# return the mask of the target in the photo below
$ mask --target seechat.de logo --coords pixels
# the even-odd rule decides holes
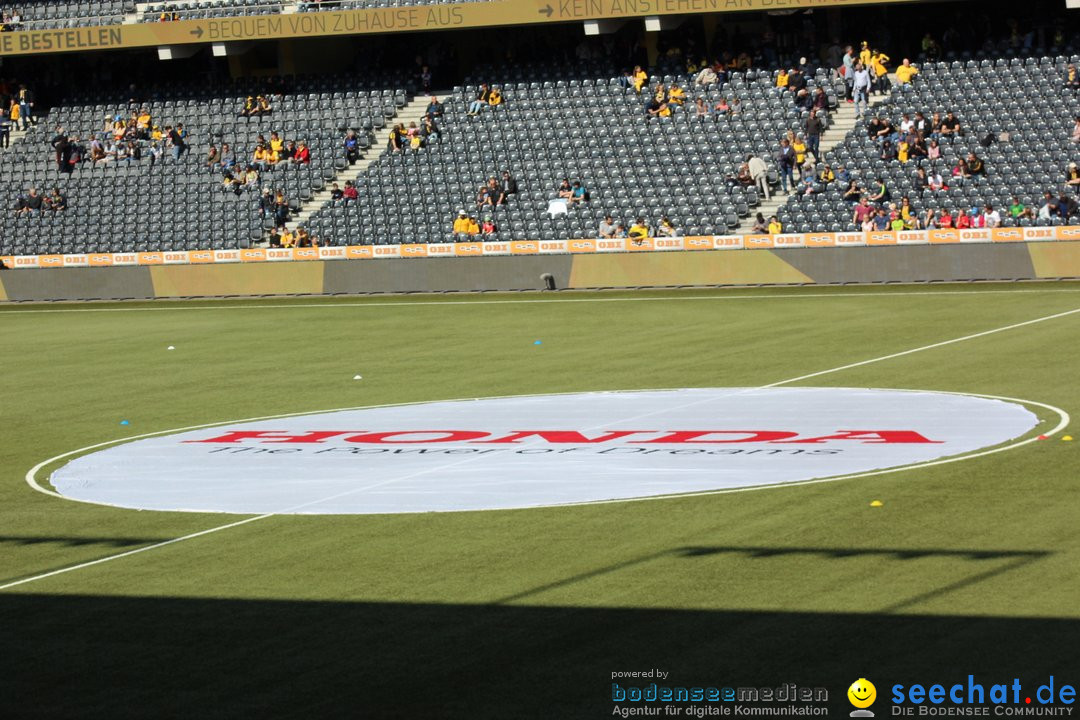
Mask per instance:
[[[848,687],[847,694],[848,700],[856,709],[850,713],[850,717],[863,718],[874,717],[874,713],[868,709],[876,701],[876,688],[870,681],[864,678],[859,678]]]

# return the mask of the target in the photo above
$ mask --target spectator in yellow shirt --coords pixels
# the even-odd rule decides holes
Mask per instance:
[[[896,70],[896,75],[898,83],[902,85],[909,84],[914,76],[916,76],[919,72],[918,68],[917,68],[911,64],[909,58],[904,58],[901,65]]]
[[[795,154],[795,160],[797,167],[802,168],[806,160],[807,146],[804,138],[802,134],[798,134],[792,143],[791,146]]]
[[[770,217],[768,226],[768,230],[769,234],[779,234],[783,232],[783,226],[776,215]]]
[[[679,106],[683,106],[686,99],[686,93],[681,87],[673,86],[668,93],[668,102],[669,104],[673,103]]]
[[[872,52],[866,40],[861,43],[861,47],[858,58],[865,68],[871,67]]]
[[[651,233],[650,229],[643,217],[638,217],[628,232],[628,236],[635,245],[641,245],[645,239],[649,237]]]
[[[640,66],[635,66],[632,78],[634,89],[640,94],[643,87],[647,84],[649,76]]]
[[[901,165],[909,161],[910,146],[906,138],[902,138],[898,143],[897,148],[897,158]]]
[[[776,81],[776,87],[781,88],[786,88],[788,84],[788,79],[789,77],[787,71],[784,69],[780,69]]]
[[[264,170],[269,166],[271,153],[269,149],[264,145],[258,145],[254,152],[252,160],[254,165],[260,169]]]
[[[476,220],[466,214],[464,210],[459,210],[458,216],[453,225],[453,233],[460,239],[465,239],[460,236],[473,236],[478,235],[480,231],[479,226]]]
[[[878,93],[885,93],[888,88],[888,70],[887,65],[890,60],[889,56],[879,51],[875,50],[871,57],[871,65],[875,79],[876,89]]]
[[[277,132],[271,132],[269,143],[270,148],[272,152],[280,153],[284,145],[284,144]]]
[[[488,102],[489,106],[496,107],[503,103],[504,99],[499,88],[493,85],[489,94]]]
[[[459,210],[458,216],[453,223],[453,233],[456,235],[467,234],[469,226],[469,220],[465,210]]]

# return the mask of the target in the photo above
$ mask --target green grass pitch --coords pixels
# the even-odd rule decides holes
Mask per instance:
[[[612,672],[661,667],[675,684],[776,686],[784,682],[829,687],[833,715],[846,718],[845,688],[859,676],[875,681],[880,695],[891,682],[943,682],[976,673],[990,682],[1018,677],[1080,679],[1080,445],[1056,437],[1007,452],[943,466],[851,480],[733,494],[562,508],[448,514],[274,517],[0,591],[0,718],[304,717],[407,718],[610,718]],[[1,307],[0,585],[221,525],[233,516],[129,511],[65,501],[31,491],[23,475],[40,460],[105,440],[204,423],[352,406],[472,397],[614,389],[756,386],[1080,308],[1080,286],[1056,283],[863,289],[776,289],[624,294],[571,294]],[[1080,413],[1080,313],[815,378],[807,385],[945,390],[1025,398]]]

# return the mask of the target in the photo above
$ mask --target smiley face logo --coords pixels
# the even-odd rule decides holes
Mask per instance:
[[[849,686],[847,693],[848,699],[855,708],[862,709],[870,707],[876,699],[876,688],[871,682],[864,678],[860,678]]]

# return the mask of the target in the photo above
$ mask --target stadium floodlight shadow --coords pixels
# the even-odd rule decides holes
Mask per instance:
[[[57,536],[18,536],[0,535],[0,546],[6,545],[25,546],[52,544],[70,547],[99,546],[110,548],[125,548],[151,544],[162,541],[160,538],[92,537]]]
[[[895,604],[877,610],[885,612],[898,612],[935,597],[941,596],[1015,570],[1051,555],[1051,551],[1033,550],[1001,550],[862,548],[780,547],[745,546],[691,546],[662,551],[581,573],[497,599],[493,604],[507,604],[533,598],[547,592],[665,558],[696,558],[720,555],[734,555],[755,559],[764,559],[794,556],[811,556],[829,559],[841,559],[861,557],[887,558],[901,561],[934,558],[949,558],[967,562],[1002,560],[1007,562],[990,568],[980,568],[973,574],[964,575],[938,588],[908,598],[898,599]]]
[[[1079,619],[906,614],[408,603],[295,601],[0,593],[4,646],[0,666],[4,684],[0,713],[12,718],[181,718],[293,717],[418,718],[611,718],[612,672],[661,668],[672,686],[765,687],[788,683],[828,689],[830,716],[847,716],[846,687],[861,676],[877,683],[883,701],[892,683],[965,682],[969,673],[987,685],[1019,677],[1027,689],[1076,667]]]

